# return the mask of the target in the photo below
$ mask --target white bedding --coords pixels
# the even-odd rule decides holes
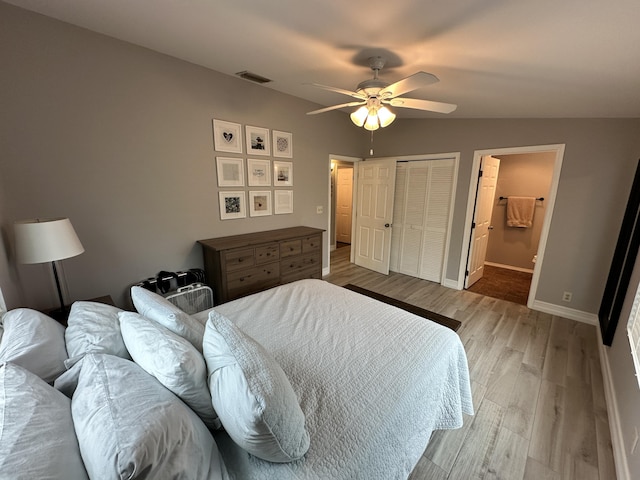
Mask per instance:
[[[462,413],[473,414],[466,356],[458,335],[449,329],[402,310],[320,280],[302,280],[214,307],[260,343],[273,355],[290,380],[306,418],[306,425],[312,444],[303,459],[292,463],[276,464],[253,457],[236,446],[223,432],[216,439],[231,477],[239,480],[250,479],[406,479],[424,451],[433,430],[462,427]],[[208,315],[206,311],[197,314],[203,322]]]

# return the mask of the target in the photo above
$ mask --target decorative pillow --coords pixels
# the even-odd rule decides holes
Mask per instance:
[[[144,478],[165,479],[213,479],[226,478],[226,472],[212,435],[198,416],[172,393],[133,362],[106,354],[87,354],[75,368],[80,368],[78,383],[71,404],[74,424],[86,470],[91,478],[112,479],[126,478],[131,480]]]
[[[204,333],[204,325],[174,305],[163,297],[142,287],[136,286],[131,287],[131,294],[132,300],[136,309],[141,315],[158,323],[191,342],[199,352],[202,352],[202,340]]]
[[[282,369],[267,351],[257,342],[243,332],[228,319],[215,311],[210,311],[203,342],[204,353],[209,373],[209,384],[213,405],[227,433],[239,446],[257,457],[274,462],[288,462],[301,458],[309,448],[310,438],[305,428],[305,418],[295,393]]]
[[[81,457],[71,415],[70,400],[35,375],[17,365],[7,363],[0,366],[0,477],[15,479],[57,478],[62,479],[88,479]]]
[[[11,362],[21,366],[40,377],[48,383],[52,383],[58,375],[65,371],[64,363],[67,358],[67,351],[65,347],[64,327],[59,323],[41,312],[25,308],[20,308],[7,312],[2,318],[4,332],[0,345],[0,362]]]
[[[121,335],[118,313],[124,310],[117,307],[97,302],[77,301],[72,305],[65,334],[66,343],[69,356],[69,360],[65,364],[68,369],[87,353],[107,353],[127,359],[131,358],[127,350]]]
[[[148,373],[154,377],[195,411],[209,428],[219,429],[221,425],[213,408],[207,382],[207,376],[206,365],[203,357],[191,343],[162,326],[133,312],[120,312],[119,317],[123,339],[132,359]]]

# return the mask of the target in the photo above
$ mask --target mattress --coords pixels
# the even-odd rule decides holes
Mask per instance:
[[[466,355],[458,335],[450,329],[405,311],[320,280],[302,280],[213,307],[260,343],[273,355],[285,372],[299,400],[311,439],[310,448],[303,458],[295,462],[283,464],[272,463],[256,458],[237,447],[224,432],[218,433],[216,439],[230,476],[237,479],[406,479],[424,452],[433,430],[460,428],[465,414],[473,415],[473,410]],[[206,311],[196,314],[203,322],[208,315]]]

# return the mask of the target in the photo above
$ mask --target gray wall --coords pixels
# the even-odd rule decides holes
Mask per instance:
[[[0,252],[0,288],[10,290],[19,280],[24,298],[18,292],[8,295],[11,306],[26,305],[41,308],[56,305],[55,289],[51,287],[48,265],[18,265],[17,278],[11,275],[12,222],[21,218],[69,216],[87,252],[62,262],[72,298],[89,298],[110,293],[119,305],[127,301],[127,286],[162,270],[178,270],[203,266],[198,239],[299,225],[327,228],[329,154],[355,155],[361,132],[351,124],[347,115],[335,112],[311,117],[304,114],[318,106],[260,86],[7,5],[0,2],[0,89],[3,98],[0,116],[1,176],[3,207],[0,211],[5,251]],[[211,118],[292,132],[294,153],[294,214],[220,221]],[[323,205],[325,214],[316,215],[316,205]]]
[[[532,270],[535,266],[531,259],[537,254],[540,236],[546,212],[546,208],[549,202],[548,196],[553,173],[555,158],[555,152],[543,152],[531,154],[498,155],[500,163],[494,206],[492,214],[492,224],[493,228],[490,232],[487,250],[486,261],[494,263]],[[517,196],[545,197],[545,201],[537,201],[531,228],[515,228],[507,226],[506,221],[507,200],[499,200],[500,196],[506,197]]]
[[[398,120],[387,128],[375,134],[376,156],[411,155],[426,153],[461,152],[461,157],[454,212],[451,244],[446,275],[448,279],[457,280],[461,253],[468,239],[463,239],[464,224],[474,151],[537,145],[566,144],[558,192],[536,299],[556,305],[563,305],[561,298],[564,291],[574,292],[570,308],[593,314],[597,313],[637,161],[640,156],[640,119],[472,119],[418,120]]]

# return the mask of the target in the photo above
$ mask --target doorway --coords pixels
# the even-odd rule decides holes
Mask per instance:
[[[464,237],[468,248],[461,264],[460,286],[481,294],[511,301],[533,307],[551,219],[565,145],[544,146],[524,147],[475,152]],[[530,225],[524,227],[508,226],[506,219],[508,197],[529,197],[530,201],[534,200],[533,217]],[[500,165],[495,184],[495,189],[487,199],[482,199],[483,193],[479,186],[482,178],[481,165],[489,155],[499,160]],[[479,243],[476,232],[478,207],[481,202],[490,202],[489,214],[485,238]],[[483,245],[487,250],[479,254],[475,244]],[[479,273],[469,282],[469,274],[472,269]]]

